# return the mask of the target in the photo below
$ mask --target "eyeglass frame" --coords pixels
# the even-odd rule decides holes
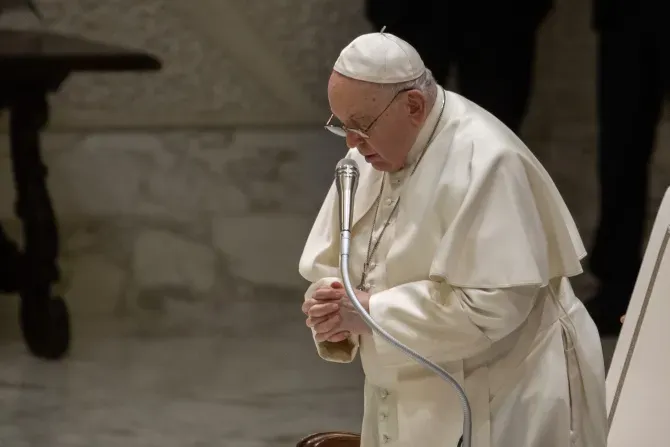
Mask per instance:
[[[348,133],[353,133],[365,139],[371,138],[368,134],[371,129],[379,120],[390,107],[400,94],[409,91],[414,90],[414,88],[405,88],[397,92],[387,105],[367,127],[365,130],[362,130],[348,127],[343,124],[338,126],[338,125],[330,124],[334,117],[333,113],[323,127],[337,136],[346,137]]]

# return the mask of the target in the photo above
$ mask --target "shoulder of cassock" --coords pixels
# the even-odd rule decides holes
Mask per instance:
[[[445,281],[454,287],[473,288],[501,288],[525,285],[545,286],[552,278],[573,276],[582,273],[581,260],[586,253],[575,223],[551,178],[527,147],[508,130],[462,98],[450,93],[451,115],[446,110],[436,137],[401,195],[401,201],[425,201],[424,211],[415,216],[418,224],[431,217],[428,213],[441,213],[437,220],[445,224],[431,226],[429,231],[441,232],[437,235],[423,235],[439,241],[433,254],[429,277],[437,281]],[[300,261],[300,275],[313,282],[324,277],[339,276],[339,223],[337,190],[332,185],[313,226]],[[364,175],[381,175],[367,167],[363,158],[354,148],[346,156],[356,160],[361,168],[361,185]],[[454,119],[453,112],[467,115]],[[357,196],[367,193],[359,188]]]

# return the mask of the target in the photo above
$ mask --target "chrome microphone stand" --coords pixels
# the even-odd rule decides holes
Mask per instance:
[[[448,372],[398,341],[374,321],[358,300],[355,290],[351,282],[349,271],[349,256],[351,236],[352,216],[355,192],[357,187],[359,171],[356,162],[351,159],[342,159],[336,166],[336,184],[339,197],[339,205],[341,230],[340,235],[341,250],[340,259],[340,269],[345,290],[350,301],[368,326],[386,341],[435,373],[452,386],[458,395],[461,402],[463,414],[463,433],[457,447],[471,447],[472,419],[470,404],[463,388]]]

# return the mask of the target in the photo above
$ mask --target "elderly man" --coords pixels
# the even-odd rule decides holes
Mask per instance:
[[[326,128],[346,138],[348,156],[360,165],[350,260],[358,298],[374,320],[396,339],[445,368],[465,387],[473,413],[473,447],[599,447],[607,445],[603,358],[598,333],[590,317],[572,290],[568,278],[581,273],[585,251],[571,216],[550,177],[519,138],[492,115],[465,98],[437,86],[415,49],[392,34],[374,33],[358,37],[341,52],[330,78],[328,92],[332,113]],[[339,273],[338,197],[334,186],[329,191],[304,248],[298,270],[310,283],[303,306],[320,357],[331,362],[352,362],[359,350],[366,377],[362,447],[386,445],[427,447],[456,446],[462,430],[462,416],[458,398],[449,385],[369,330],[345,296]]]

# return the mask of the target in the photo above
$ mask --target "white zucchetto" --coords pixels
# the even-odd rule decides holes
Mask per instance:
[[[334,65],[333,70],[349,78],[380,84],[385,84],[407,82],[418,78],[425,73],[426,68],[418,52],[407,42],[391,34],[381,32],[361,35],[343,49]]]

